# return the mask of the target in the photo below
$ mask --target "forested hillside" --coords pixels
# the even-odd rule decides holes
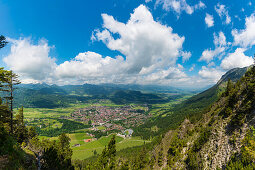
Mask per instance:
[[[226,87],[227,83],[229,79],[234,82],[238,80],[244,75],[248,68],[249,67],[244,68],[236,68],[229,71],[225,74],[222,77],[218,82],[218,83],[213,86],[207,90],[191,97],[183,102],[174,106],[173,108],[166,111],[160,115],[152,119],[136,129],[135,132],[136,135],[142,136],[146,139],[165,133],[170,129],[174,129],[179,126],[182,121],[186,118],[195,123],[199,117],[205,112],[208,107],[220,97]],[[153,127],[157,127],[157,131],[153,130],[152,131]]]

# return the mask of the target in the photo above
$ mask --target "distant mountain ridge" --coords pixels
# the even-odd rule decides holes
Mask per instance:
[[[14,102],[15,106],[34,107],[46,108],[65,107],[71,104],[88,102],[94,100],[107,99],[117,104],[126,104],[133,103],[144,104],[163,103],[173,99],[179,96],[190,94],[194,94],[194,92],[187,91],[171,87],[164,86],[142,85],[125,85],[107,84],[95,85],[91,84],[77,85],[66,85],[62,86],[54,85],[49,85],[45,83],[40,84],[21,84],[17,86],[17,90],[15,90],[15,95]]]

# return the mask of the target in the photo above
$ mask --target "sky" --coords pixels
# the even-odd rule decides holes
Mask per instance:
[[[86,83],[95,84],[109,83],[120,84],[140,84],[163,85],[179,87],[200,88],[215,84],[225,72],[233,68],[240,67],[245,67],[253,64],[253,56],[255,52],[255,0],[213,0],[126,0],[71,0],[36,0],[0,0],[0,35],[4,35],[9,43],[6,47],[0,50],[0,66],[12,70],[19,75],[22,83],[43,83],[63,85],[70,84],[82,84]]]

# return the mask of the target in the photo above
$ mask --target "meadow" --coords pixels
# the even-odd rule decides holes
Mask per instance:
[[[95,141],[90,142],[88,143],[84,143],[79,147],[72,147],[73,151],[73,159],[78,159],[82,160],[94,156],[94,154],[95,150],[97,154],[101,154],[101,153],[105,147],[109,142],[112,137],[112,135],[110,135],[106,137],[105,136]],[[116,147],[117,151],[119,151],[123,149],[136,146],[140,146],[146,143],[151,142],[149,141],[145,141],[138,137],[133,137],[124,139],[124,138],[117,136],[116,137]],[[71,142],[72,144],[72,141]]]
[[[86,143],[85,144],[84,139],[91,139],[91,137],[85,133],[74,133],[72,134],[67,134],[70,138],[71,140],[70,144],[73,151],[73,154],[72,159],[77,159],[81,160],[86,159],[90,157],[95,156],[95,154],[100,154],[103,150],[108,144],[113,135],[114,134],[112,134],[108,136],[104,136],[96,140]],[[116,137],[116,147],[117,151],[128,148],[136,146],[140,146],[151,141],[147,140],[143,140],[139,137],[124,138],[117,136]],[[55,140],[59,139],[57,137],[53,137],[39,136],[40,139],[44,139]],[[80,146],[73,146],[76,144],[80,144]]]

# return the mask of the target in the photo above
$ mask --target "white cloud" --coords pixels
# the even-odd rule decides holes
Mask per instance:
[[[178,57],[180,57],[183,41],[184,43],[184,37],[180,37],[178,34],[174,33],[172,28],[155,21],[149,11],[144,5],[140,5],[139,7],[135,9],[129,20],[126,24],[116,21],[113,17],[106,14],[102,15],[104,23],[102,27],[106,28],[102,31],[97,31],[94,36],[106,44],[108,48],[112,50],[116,50],[120,52],[126,56],[125,64],[123,65],[123,69],[130,74],[134,73],[138,73],[142,74],[152,72],[156,69],[159,69],[165,67],[174,66]],[[120,37],[115,39],[113,36],[114,34]]]
[[[189,70],[190,72],[193,71],[196,65],[194,64],[193,63]]]
[[[214,50],[210,49],[207,49],[202,52],[202,56],[200,57],[199,61],[206,61],[208,63],[216,57],[221,57],[222,53],[223,55],[227,47],[228,44],[230,44],[226,42],[226,38],[223,32],[219,32],[219,34],[218,35],[214,33],[214,42],[215,48]]]
[[[212,67],[216,65],[215,64],[214,62],[210,62],[208,65],[208,67]]]
[[[174,83],[173,80],[176,81],[183,81],[181,80],[187,78],[187,75],[183,72],[181,71],[182,67],[183,66],[179,65],[180,68],[170,67],[169,69],[165,70],[163,70],[157,71],[149,75],[145,76],[141,79],[139,81],[145,82],[149,83],[156,82],[160,84],[163,84],[169,81],[170,83]]]
[[[214,45],[217,46],[221,47],[227,45],[226,38],[223,32],[221,30],[218,35],[217,37],[217,34],[214,33],[213,37],[214,35]]]
[[[19,74],[24,81],[28,81],[32,79],[39,81],[43,80],[49,76],[52,72],[56,66],[55,61],[55,59],[50,57],[49,54],[50,48],[51,48],[45,40],[40,40],[38,44],[33,44],[30,38],[24,38],[18,40],[8,39],[11,45],[11,50],[9,55],[5,57],[4,58],[3,60],[10,69]]]
[[[228,11],[225,6],[225,5],[220,4],[218,3],[215,7],[216,12],[217,12],[220,17],[220,18],[224,18],[225,19],[224,23],[225,21],[225,24],[229,24],[231,22],[231,18],[228,13]]]
[[[213,60],[215,56],[217,56],[223,52],[224,52],[225,48],[223,47],[218,47],[216,48],[214,49],[216,50],[211,50],[211,49],[209,50],[207,49],[202,52],[202,56],[200,57],[199,61],[206,61],[208,63],[212,60]]]
[[[207,13],[206,12],[205,23],[206,23],[208,27],[210,27],[214,26],[214,20],[213,16]]]
[[[205,66],[202,66],[202,68],[198,73],[201,77],[209,81],[207,82],[210,83],[208,82],[212,83],[216,83],[221,77],[225,72],[223,71],[219,68],[209,68]]]
[[[182,61],[183,63],[188,60],[189,60],[189,59],[191,56],[191,52],[181,52],[182,57]]]
[[[153,1],[151,0],[145,0],[146,3]]]
[[[182,14],[180,13],[185,12],[188,14],[191,14],[195,11],[193,10],[202,9],[206,7],[206,6],[203,2],[199,1],[199,3],[193,6],[189,5],[186,1],[187,0],[156,0],[156,1],[155,5],[158,6],[158,5],[162,5],[162,8],[167,11],[173,10],[174,11],[178,14]]]
[[[253,13],[250,17],[246,17],[245,20],[245,29],[240,30],[234,29],[232,32],[232,34],[234,38],[234,45],[239,45],[243,47],[246,47],[255,45],[255,13]]]
[[[185,69],[184,68],[181,64],[177,64],[177,67],[181,70]]]
[[[187,80],[187,75],[182,71],[184,66],[176,64],[177,59],[181,56],[183,60],[188,60],[192,53],[182,51],[182,45],[185,38],[173,32],[172,28],[155,21],[147,8],[143,4],[135,9],[127,23],[123,23],[116,21],[113,17],[106,14],[102,14],[103,21],[103,28],[101,30],[95,30],[91,38],[94,41],[102,41],[109,49],[119,51],[125,58],[121,56],[112,57],[106,56],[90,51],[80,53],[75,57],[58,65],[55,63],[55,59],[49,56],[50,48],[46,42],[40,40],[39,44],[33,44],[29,39],[13,40],[10,43],[12,46],[11,54],[4,59],[7,65],[18,74],[22,75],[22,80],[27,83],[32,82],[42,82],[58,84],[109,83],[123,83],[154,84],[173,84]]]
[[[196,9],[201,9],[206,8],[206,6],[202,1],[198,1],[200,2],[193,7]]]
[[[230,53],[228,56],[223,59],[221,65],[220,65],[223,69],[227,70],[238,67],[242,68],[243,67],[249,66],[253,64],[253,58],[245,55],[244,53],[246,49],[241,48],[237,48],[234,53]]]
[[[56,76],[61,79],[62,78],[72,78],[77,77],[82,79],[91,77],[95,78],[96,77],[100,77],[110,75],[114,73],[119,72],[119,66],[123,64],[124,59],[120,56],[117,56],[116,59],[109,57],[104,57],[103,59],[103,56],[94,52],[92,52],[88,51],[88,52],[78,54],[74,59],[70,61],[66,61],[63,63],[57,66],[56,71]]]

